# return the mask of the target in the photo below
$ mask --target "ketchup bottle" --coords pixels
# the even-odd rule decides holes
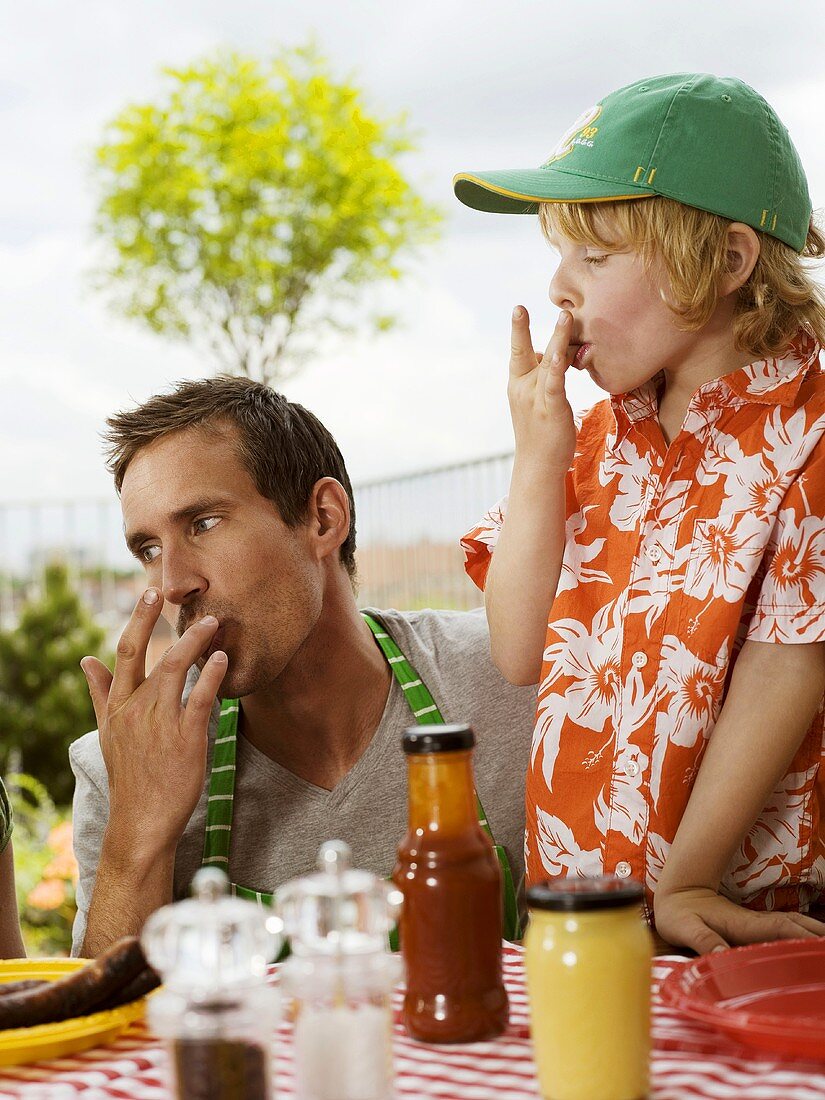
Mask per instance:
[[[409,798],[408,831],[400,846],[392,880],[404,896],[399,929],[408,985],[403,1008],[404,1025],[413,1039],[433,1043],[459,1043],[491,1039],[503,1032],[508,1020],[508,1002],[502,976],[502,875],[492,843],[478,821],[472,768],[473,730],[468,725],[432,725],[409,728],[402,737],[408,764]]]

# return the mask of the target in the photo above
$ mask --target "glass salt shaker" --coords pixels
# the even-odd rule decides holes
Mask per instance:
[[[162,976],[163,988],[148,1001],[148,1020],[153,1031],[164,1040],[168,1062],[169,1086],[177,1100],[267,1100],[273,1096],[270,1049],[277,1021],[277,993],[267,982],[267,965],[280,947],[280,921],[251,902],[227,896],[228,879],[222,870],[206,867],[198,871],[193,880],[193,898],[161,908],[147,921],[140,941],[151,964]]]
[[[293,999],[295,1023],[294,1047],[297,1094],[300,1100],[391,1100],[393,1095],[391,991],[403,972],[401,958],[388,952],[388,934],[397,919],[403,897],[397,889],[367,871],[351,868],[351,849],[342,841],[330,841],[320,847],[317,873],[289,882],[276,893],[275,906],[291,944],[292,955],[283,965],[283,988]]]

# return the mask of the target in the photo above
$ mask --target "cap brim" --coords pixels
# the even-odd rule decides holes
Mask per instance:
[[[453,181],[455,195],[464,204],[480,211],[516,214],[536,214],[539,202],[582,202],[613,201],[651,197],[656,193],[649,187],[637,186],[630,183],[603,180],[550,168],[456,174]]]

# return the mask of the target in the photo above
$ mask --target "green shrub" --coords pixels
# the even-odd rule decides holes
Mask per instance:
[[[14,628],[0,632],[0,709],[3,715],[3,733],[0,745],[0,776],[15,769],[37,777],[60,806],[71,802],[74,780],[68,763],[68,747],[74,739],[96,726],[94,711],[79,660],[88,653],[107,659],[102,650],[104,634],[80,599],[63,564],[53,563],[46,567],[41,585],[31,593]]]

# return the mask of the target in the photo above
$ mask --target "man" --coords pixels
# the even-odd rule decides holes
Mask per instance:
[[[440,713],[446,721],[469,721],[477,732],[476,785],[495,839],[505,849],[516,884],[522,879],[523,792],[536,692],[509,686],[491,665],[484,613],[375,611],[367,621],[355,603],[355,525],[352,489],[334,439],[312,414],[264,386],[236,377],[186,383],[108,421],[109,462],[121,500],[127,544],[146,570],[147,586],[120,640],[114,674],[93,657],[82,661],[100,729],[77,740],[69,752],[76,779],[73,832],[80,873],[73,951],[92,956],[121,935],[137,933],[152,910],[186,893],[194,873],[203,862],[224,867],[241,895],[268,897],[283,881],[312,870],[319,844],[335,836],[350,843],[356,863],[387,877],[406,826],[406,767],[399,743],[403,728]],[[148,676],[144,673],[147,642],[161,613],[180,636]]]

